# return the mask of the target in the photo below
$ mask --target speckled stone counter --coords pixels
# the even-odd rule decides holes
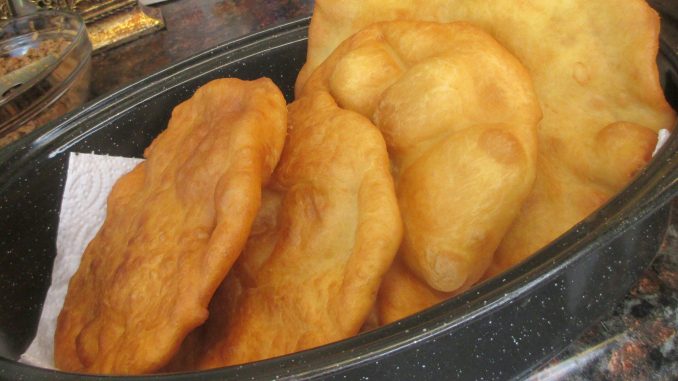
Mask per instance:
[[[579,339],[551,361],[543,365],[529,377],[533,380],[586,380],[590,379],[671,380],[678,378],[678,211],[678,203],[674,203],[672,224],[658,256],[639,282],[603,321],[590,329]],[[105,94],[222,42],[293,19],[311,14],[313,0],[174,0],[161,5],[167,28],[93,57],[92,91],[94,96]]]
[[[166,25],[165,29],[143,37],[119,47],[95,55],[92,59],[92,95],[97,96],[107,93],[133,82],[170,65],[223,42],[297,18],[312,15],[313,0],[174,0],[158,5],[162,11]]]
[[[678,380],[678,202],[674,202],[670,224],[660,251],[650,267],[646,270],[638,283],[604,320],[593,327],[568,348],[530,377],[531,380],[585,380],[598,379],[621,380]]]

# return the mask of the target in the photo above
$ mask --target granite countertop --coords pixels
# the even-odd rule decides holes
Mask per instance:
[[[644,379],[665,380],[674,379],[678,373],[678,256],[678,203],[674,203],[672,223],[660,252],[639,282],[606,318],[588,331],[565,350],[530,376],[534,380],[585,379]],[[166,24],[165,29],[105,52],[93,56],[92,90],[93,96],[105,94],[222,42],[293,19],[311,14],[313,0],[176,0],[160,4]]]
[[[675,380],[678,376],[678,255],[678,199],[672,203],[671,220],[662,245],[657,255],[649,268],[645,270],[640,280],[611,312],[607,317],[584,333],[580,338],[530,377],[530,381],[607,379],[616,380]]]
[[[92,56],[92,73],[91,92],[94,97],[102,95],[142,78],[170,65],[223,42],[294,19],[312,15],[313,0],[174,0],[158,5],[164,15],[165,29],[143,37],[119,47]]]

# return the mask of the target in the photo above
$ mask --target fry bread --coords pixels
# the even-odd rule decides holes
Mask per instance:
[[[251,232],[243,252],[233,266],[227,277],[218,288],[209,305],[209,317],[206,323],[193,331],[187,336],[176,355],[161,372],[168,372],[191,371],[197,369],[199,363],[206,355],[208,349],[217,345],[228,335],[230,325],[245,289],[256,287],[255,278],[261,267],[268,259],[273,251],[280,236],[279,232],[282,228],[278,217],[281,206],[281,193],[265,187],[262,191],[262,204],[252,226]]]
[[[397,283],[383,288],[379,297],[392,301],[379,306],[379,314],[394,315],[382,309],[395,307],[395,301],[411,304],[401,308],[410,311],[422,301],[390,294],[398,290],[409,293],[402,285],[419,279],[425,283],[418,289],[432,288],[430,295],[462,291],[477,282],[487,269],[501,240],[518,213],[533,184],[536,168],[536,130],[541,114],[528,74],[521,64],[488,34],[470,24],[397,21],[372,25],[343,42],[311,76],[300,93],[302,97],[321,91],[331,92],[340,106],[371,118],[384,135],[388,146],[404,228],[404,238],[398,254],[405,269],[394,272],[384,281]],[[407,271],[414,272],[406,279],[397,279]]]
[[[328,94],[319,93],[311,97],[302,97],[289,106],[289,133],[280,163],[265,194],[262,208],[245,251],[231,273],[215,295],[210,307],[210,317],[193,340],[182,348],[182,354],[203,348],[196,367],[203,369],[243,363],[278,356],[340,340],[356,334],[368,316],[374,303],[381,280],[393,260],[402,236],[402,228],[386,148],[381,134],[368,120],[358,114],[340,109]]]
[[[79,268],[71,280],[63,308],[58,319],[55,340],[55,363],[60,369],[77,372],[123,374],[151,372],[163,366],[174,354],[187,333],[204,322],[211,297],[242,250],[261,202],[261,187],[268,179],[279,158],[285,138],[287,119],[285,98],[268,78],[247,82],[234,79],[219,79],[204,85],[189,99],[174,109],[167,129],[157,137],[144,153],[147,160],[117,182],[108,199],[107,216],[103,226],[86,249]]]
[[[424,281],[419,278],[397,257],[385,276],[379,291],[374,313],[376,322],[369,328],[375,328],[390,322],[396,321],[425,309],[449,298],[456,293],[441,292],[432,288]]]
[[[341,1],[317,0],[309,33],[308,60],[297,80],[296,92],[301,93],[312,74],[342,41],[370,24],[390,20],[422,20],[442,22],[466,21],[485,29],[520,60],[530,72],[544,116],[539,128],[538,169],[534,187],[520,214],[495,254],[489,276],[516,264],[556,238],[595,210],[626,185],[650,158],[659,128],[672,129],[676,116],[665,100],[659,84],[656,58],[658,47],[659,18],[643,0],[616,1],[610,0],[593,1],[585,0],[558,1],[542,0],[434,0],[423,2],[411,0],[351,0]]]

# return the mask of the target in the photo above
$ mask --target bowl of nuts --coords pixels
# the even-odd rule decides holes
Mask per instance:
[[[9,19],[0,25],[0,148],[84,103],[89,96],[91,56],[91,46],[84,23],[79,15],[58,11],[41,11],[30,15]]]

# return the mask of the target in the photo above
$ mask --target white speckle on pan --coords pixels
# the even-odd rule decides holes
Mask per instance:
[[[657,153],[661,148],[668,140],[670,136],[670,132],[669,131],[665,129],[661,129],[658,133],[658,140],[655,148],[651,156],[655,156]]]

